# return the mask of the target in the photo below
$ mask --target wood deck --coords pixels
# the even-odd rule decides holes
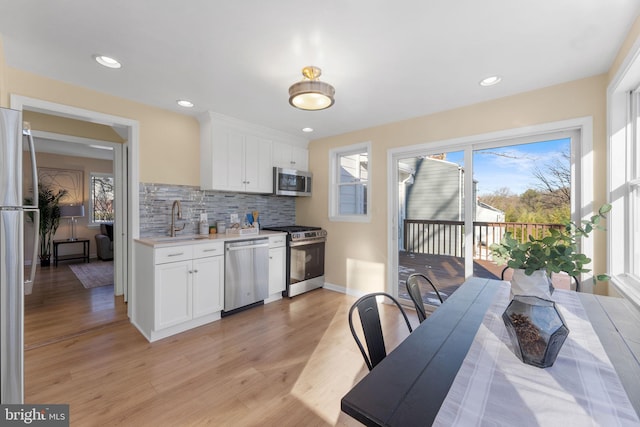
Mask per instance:
[[[444,255],[438,255],[414,253],[399,251],[399,267],[398,294],[400,298],[410,300],[406,288],[406,280],[410,274],[417,273],[425,274],[434,284],[445,301],[464,281],[464,258]],[[474,277],[494,279],[500,279],[504,266],[499,266],[491,261],[474,259]],[[552,278],[553,286],[560,289],[574,289],[572,278],[565,274],[554,274]],[[424,289],[423,301],[428,304],[436,306],[440,304],[435,293],[429,289]],[[505,280],[511,280],[511,269],[505,273]]]
[[[464,258],[442,255],[411,253],[399,251],[399,284],[398,295],[402,298],[409,299],[406,289],[406,280],[412,273],[421,273],[426,275],[435,285],[444,300],[450,295],[465,281],[464,272]],[[482,278],[499,279],[504,267],[498,266],[493,262],[482,260],[474,260],[474,276]],[[424,299],[425,304],[438,305],[439,303],[434,291],[425,292]]]

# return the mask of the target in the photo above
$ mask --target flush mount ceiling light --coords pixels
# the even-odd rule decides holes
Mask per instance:
[[[301,69],[304,79],[292,85],[289,89],[289,103],[295,107],[304,110],[320,110],[328,108],[334,104],[334,97],[335,91],[334,87],[327,83],[317,80],[321,74],[321,69],[314,66],[308,66]]]
[[[496,75],[494,76],[490,76],[483,79],[478,83],[482,86],[492,86],[498,84],[502,79],[500,76]]]
[[[94,55],[94,59],[100,64],[106,67],[111,68],[117,69],[122,67],[121,63],[115,59],[107,56],[101,55]]]
[[[195,105],[193,103],[187,100],[178,100],[177,103],[179,106],[187,108],[191,108]]]
[[[309,133],[314,131],[314,129],[309,127],[304,127],[306,128],[302,128],[302,131],[306,133]]]

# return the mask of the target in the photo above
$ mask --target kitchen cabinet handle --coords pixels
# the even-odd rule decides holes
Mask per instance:
[[[172,257],[184,255],[184,252],[179,252],[181,253],[174,253],[166,255],[169,257]]]
[[[204,252],[215,252],[219,250],[216,248],[212,248],[214,249],[206,249],[202,251]]]
[[[268,247],[268,242],[263,244],[248,245],[244,246],[230,247],[227,248],[227,251],[235,251],[249,249]]]

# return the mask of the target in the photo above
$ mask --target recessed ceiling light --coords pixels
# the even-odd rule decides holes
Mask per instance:
[[[483,79],[478,83],[482,86],[490,86],[498,84],[502,79],[500,76],[496,75],[494,76],[490,76]]]
[[[315,129],[308,127],[306,127],[302,129],[302,131],[307,133],[315,131],[313,130]]]
[[[187,108],[191,108],[195,105],[193,103],[187,100],[178,100],[177,103],[179,106]]]
[[[111,68],[117,69],[122,67],[121,63],[115,59],[107,56],[101,55],[94,55],[94,59],[100,64],[106,67]]]

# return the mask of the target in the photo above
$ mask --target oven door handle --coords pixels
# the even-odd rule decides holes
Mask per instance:
[[[326,242],[326,238],[317,238],[313,239],[308,239],[300,241],[295,241],[290,242],[289,247],[294,247],[305,246],[313,244],[322,243]]]

